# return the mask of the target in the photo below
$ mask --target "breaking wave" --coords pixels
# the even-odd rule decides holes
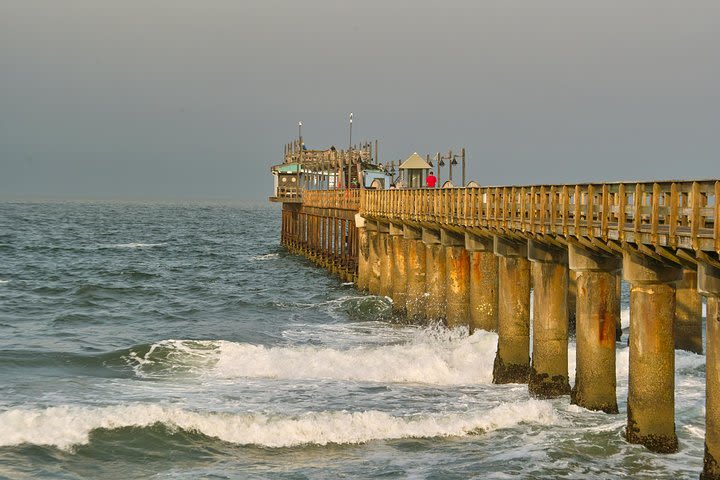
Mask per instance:
[[[150,376],[170,370],[196,371],[222,378],[324,379],[347,381],[394,383],[416,383],[442,385],[486,384],[492,382],[492,369],[498,335],[486,332],[477,332],[471,335],[439,330],[424,330],[406,342],[389,345],[361,346],[346,349],[312,346],[267,346],[225,341],[196,341],[168,340],[154,345],[143,354],[130,354],[138,376]]]
[[[72,450],[73,446],[89,444],[91,432],[100,429],[111,430],[130,427],[149,428],[159,424],[166,426],[172,431],[177,429],[200,434],[238,445],[255,445],[273,448],[290,447],[304,445],[355,444],[378,440],[443,437],[474,435],[527,423],[549,425],[559,420],[550,402],[535,400],[514,403],[506,403],[485,411],[445,414],[429,414],[401,417],[374,410],[359,412],[335,411],[306,413],[298,416],[273,415],[254,413],[228,413],[198,412],[176,407],[146,404],[102,407],[98,408],[61,406],[35,410],[15,409],[0,413],[0,447],[27,444],[52,446],[65,450]]]

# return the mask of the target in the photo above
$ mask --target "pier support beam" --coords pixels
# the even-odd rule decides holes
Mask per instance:
[[[683,279],[676,286],[675,335],[675,348],[684,350],[695,353],[702,354],[703,350],[702,329],[702,296],[698,293],[697,280],[697,271],[687,269],[683,271]]]
[[[389,224],[378,223],[378,240],[380,264],[380,288],[379,295],[385,297],[391,297],[393,289],[392,280],[392,258],[393,254],[392,249],[392,244],[389,233]]]
[[[609,413],[618,413],[616,393],[616,326],[619,322],[620,304],[617,287],[620,270],[622,266],[621,258],[603,255],[574,245],[569,245],[569,265],[571,270],[576,273],[577,288],[576,325],[576,379],[571,395],[571,402],[589,410],[597,410]]]
[[[446,322],[449,329],[461,326],[469,326],[470,308],[469,290],[470,276],[470,259],[466,249],[464,236],[444,229],[441,232],[441,244],[445,247],[446,263],[446,279],[447,283],[446,298],[447,307],[446,312]]]
[[[623,333],[622,329],[621,316],[622,292],[622,268],[620,265],[620,269],[616,272],[616,290],[617,302],[615,306],[616,314],[616,327],[615,331],[616,335],[616,341],[620,341]]]
[[[529,349],[529,321],[530,281],[529,262],[527,258],[527,242],[515,242],[496,236],[494,240],[494,253],[499,256],[498,263],[498,294],[499,298],[498,307],[498,347],[493,370],[493,383],[527,383],[530,370]]]
[[[445,321],[446,309],[446,260],[445,249],[441,244],[441,232],[422,228],[422,239],[426,246],[426,313],[428,321]]]
[[[682,280],[682,269],[634,252],[625,251],[623,257],[623,272],[625,280],[631,282],[630,311],[628,410],[626,437],[630,443],[639,443],[656,452],[669,453],[677,451],[678,445],[674,421],[674,403],[675,355],[674,348],[675,282]]]
[[[498,305],[498,257],[494,255],[493,238],[480,237],[465,233],[465,248],[470,254],[470,283],[469,288],[470,306],[470,333],[477,329],[482,329],[488,331],[497,331]]]
[[[406,292],[406,309],[409,321],[418,321],[426,319],[426,247],[422,240],[422,235],[421,230],[405,225],[403,231],[407,249],[406,254],[407,287]]]
[[[406,242],[403,236],[404,232],[402,226],[397,226],[390,223],[390,239],[392,243],[392,255],[391,259],[392,265],[392,273],[391,275],[392,287],[393,311],[397,314],[406,314],[406,308],[407,274]]]
[[[552,398],[569,394],[570,390],[568,375],[568,314],[567,299],[568,281],[567,250],[558,248],[531,239],[528,243],[528,258],[531,262],[531,272],[534,289],[533,316],[533,345],[532,364],[528,384],[530,395],[541,398]]]
[[[576,325],[577,285],[577,280],[576,273],[568,269],[567,303],[567,307],[569,328],[569,332],[575,332]]]
[[[368,283],[368,292],[373,295],[378,295],[380,291],[381,263],[379,248],[379,244],[380,242],[377,222],[367,222],[367,226],[366,228],[368,239],[369,251],[368,270],[369,268]]]
[[[361,291],[364,292],[368,291],[370,270],[369,263],[369,244],[368,233],[366,227],[365,219],[357,213],[355,216],[355,223],[357,227],[358,237],[358,270],[356,287]]]
[[[720,296],[720,269],[704,264],[698,264],[698,291],[707,297],[706,334],[706,428],[705,444],[704,465],[701,480],[720,480],[720,341],[720,314],[719,310]]]

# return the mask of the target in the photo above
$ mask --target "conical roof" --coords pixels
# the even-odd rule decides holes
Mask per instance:
[[[414,153],[404,161],[399,167],[401,169],[428,169],[432,168],[419,154]]]

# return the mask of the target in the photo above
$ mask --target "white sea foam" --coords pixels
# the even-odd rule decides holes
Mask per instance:
[[[10,280],[4,280],[0,279],[0,284],[6,284],[10,282]]]
[[[348,349],[299,345],[274,347],[225,341],[204,341],[168,340],[155,344],[142,356],[131,353],[128,358],[139,376],[165,375],[169,372],[196,372],[221,378],[327,379],[331,380],[394,383],[418,383],[444,385],[486,384],[492,382],[492,369],[497,343],[497,334],[480,331],[468,336],[466,332],[441,329],[416,330],[414,337],[401,343],[355,346]]]
[[[145,354],[141,355],[134,351],[130,351],[126,359],[138,377],[159,376],[170,376],[180,373],[192,372],[201,373],[212,367],[217,360],[218,342],[210,341],[178,340],[167,340],[153,344]]]
[[[626,307],[627,308],[622,308],[620,313],[621,325],[622,328],[625,329],[629,328],[630,324],[630,309]]]
[[[279,254],[277,253],[267,253],[269,254],[258,255],[251,257],[251,260],[255,261],[259,261],[270,260],[279,258]]]
[[[145,404],[94,408],[61,406],[38,410],[14,409],[0,413],[0,446],[25,444],[46,445],[71,450],[73,446],[89,443],[90,432],[97,429],[115,429],[127,427],[146,427],[159,423],[169,427],[202,434],[240,445],[259,445],[273,448],[312,444],[317,445],[362,443],[375,440],[461,436],[508,428],[524,423],[549,425],[558,422],[558,416],[548,401],[529,400],[521,402],[502,404],[489,410],[448,414],[429,414],[400,417],[377,411],[350,412],[340,411],[307,413],[297,416],[270,415],[253,413],[236,414],[192,411],[177,407]]]
[[[137,248],[149,248],[167,245],[164,243],[127,243],[125,244],[113,244],[108,247],[115,248],[130,248],[128,249]]]
[[[326,348],[311,346],[275,347],[219,341],[219,357],[214,371],[219,376],[229,378],[243,377],[252,378],[259,377],[285,379],[326,379],[356,381],[402,383],[420,383],[446,385],[490,383],[492,379],[492,369],[497,343],[497,335],[485,332],[478,332],[470,336],[457,334],[435,334],[425,331],[406,343],[376,346],[361,346],[348,349]]]

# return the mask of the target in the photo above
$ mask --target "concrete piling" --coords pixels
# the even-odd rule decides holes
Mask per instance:
[[[385,297],[391,297],[393,289],[392,274],[393,263],[392,259],[393,255],[392,248],[392,244],[389,233],[389,224],[378,223],[378,250],[380,265],[380,282],[378,295]]]
[[[675,348],[684,350],[695,353],[702,354],[703,350],[702,329],[702,296],[698,293],[697,280],[697,271],[687,269],[683,271],[683,278],[676,286],[676,301],[675,324],[674,330],[675,334]]]
[[[357,289],[365,293],[369,288],[370,253],[369,252],[370,249],[367,228],[363,227],[358,228],[358,239],[359,245],[358,260]]]
[[[707,297],[706,333],[706,426],[704,464],[703,471],[700,477],[703,480],[720,480],[720,427],[720,313],[719,309],[720,297],[720,268],[700,263],[698,267],[698,291]]]
[[[577,293],[577,280],[576,273],[568,268],[567,304],[567,311],[569,327],[569,332],[574,333],[576,328],[576,315]]]
[[[498,257],[498,335],[498,346],[493,371],[493,383],[527,383],[530,371],[529,344],[530,327],[529,323],[530,285],[530,266],[527,258],[527,243],[511,241],[497,236],[494,239],[494,251]]]
[[[380,286],[381,278],[380,236],[378,229],[378,224],[375,222],[367,222],[367,230],[369,250],[368,271],[369,269],[368,288],[368,292],[373,295],[379,295],[381,290]]]
[[[616,290],[616,295],[617,301],[613,305],[615,309],[616,328],[615,329],[616,341],[620,341],[623,333],[622,329],[621,316],[622,288],[622,272],[621,266],[615,274]]]
[[[445,249],[446,261],[446,305],[446,322],[448,327],[469,326],[470,308],[469,290],[470,264],[469,254],[465,248],[465,241],[464,236],[445,230],[441,230],[441,243]]]
[[[392,255],[391,259],[392,265],[392,271],[391,275],[392,287],[393,311],[400,316],[406,313],[407,283],[408,278],[407,271],[407,246],[402,226],[390,224],[390,238],[392,245]]]
[[[628,416],[626,437],[629,442],[642,444],[652,451],[663,453],[676,452],[678,447],[674,418],[674,404],[675,354],[674,350],[675,282],[682,279],[682,269],[677,266],[672,266],[638,253],[626,251],[623,256],[623,273],[625,280],[631,282],[630,307],[631,311],[628,400]]]
[[[405,242],[407,247],[406,254],[407,287],[406,290],[406,309],[408,318],[412,320],[421,321],[426,319],[426,247],[421,238],[421,230],[405,225],[403,229]]]
[[[465,233],[465,248],[470,254],[469,304],[470,320],[470,332],[479,329],[490,331],[497,331],[498,303],[498,257],[494,254],[492,237],[480,237]]]
[[[572,271],[576,273],[577,285],[576,328],[576,373],[575,384],[571,393],[571,402],[587,409],[603,411],[607,413],[618,413],[616,393],[616,326],[619,322],[620,302],[617,289],[618,273],[621,269],[621,258],[601,254],[573,245],[569,245],[569,265]]]
[[[422,233],[422,237],[426,247],[426,316],[429,321],[445,321],[447,305],[446,300],[446,261],[445,248],[441,245],[440,232],[423,228]]]
[[[530,395],[541,398],[552,398],[570,393],[568,374],[568,316],[567,297],[568,283],[567,250],[531,240],[528,243],[528,257],[531,262],[531,272],[534,288],[533,317],[533,354],[528,386]]]

